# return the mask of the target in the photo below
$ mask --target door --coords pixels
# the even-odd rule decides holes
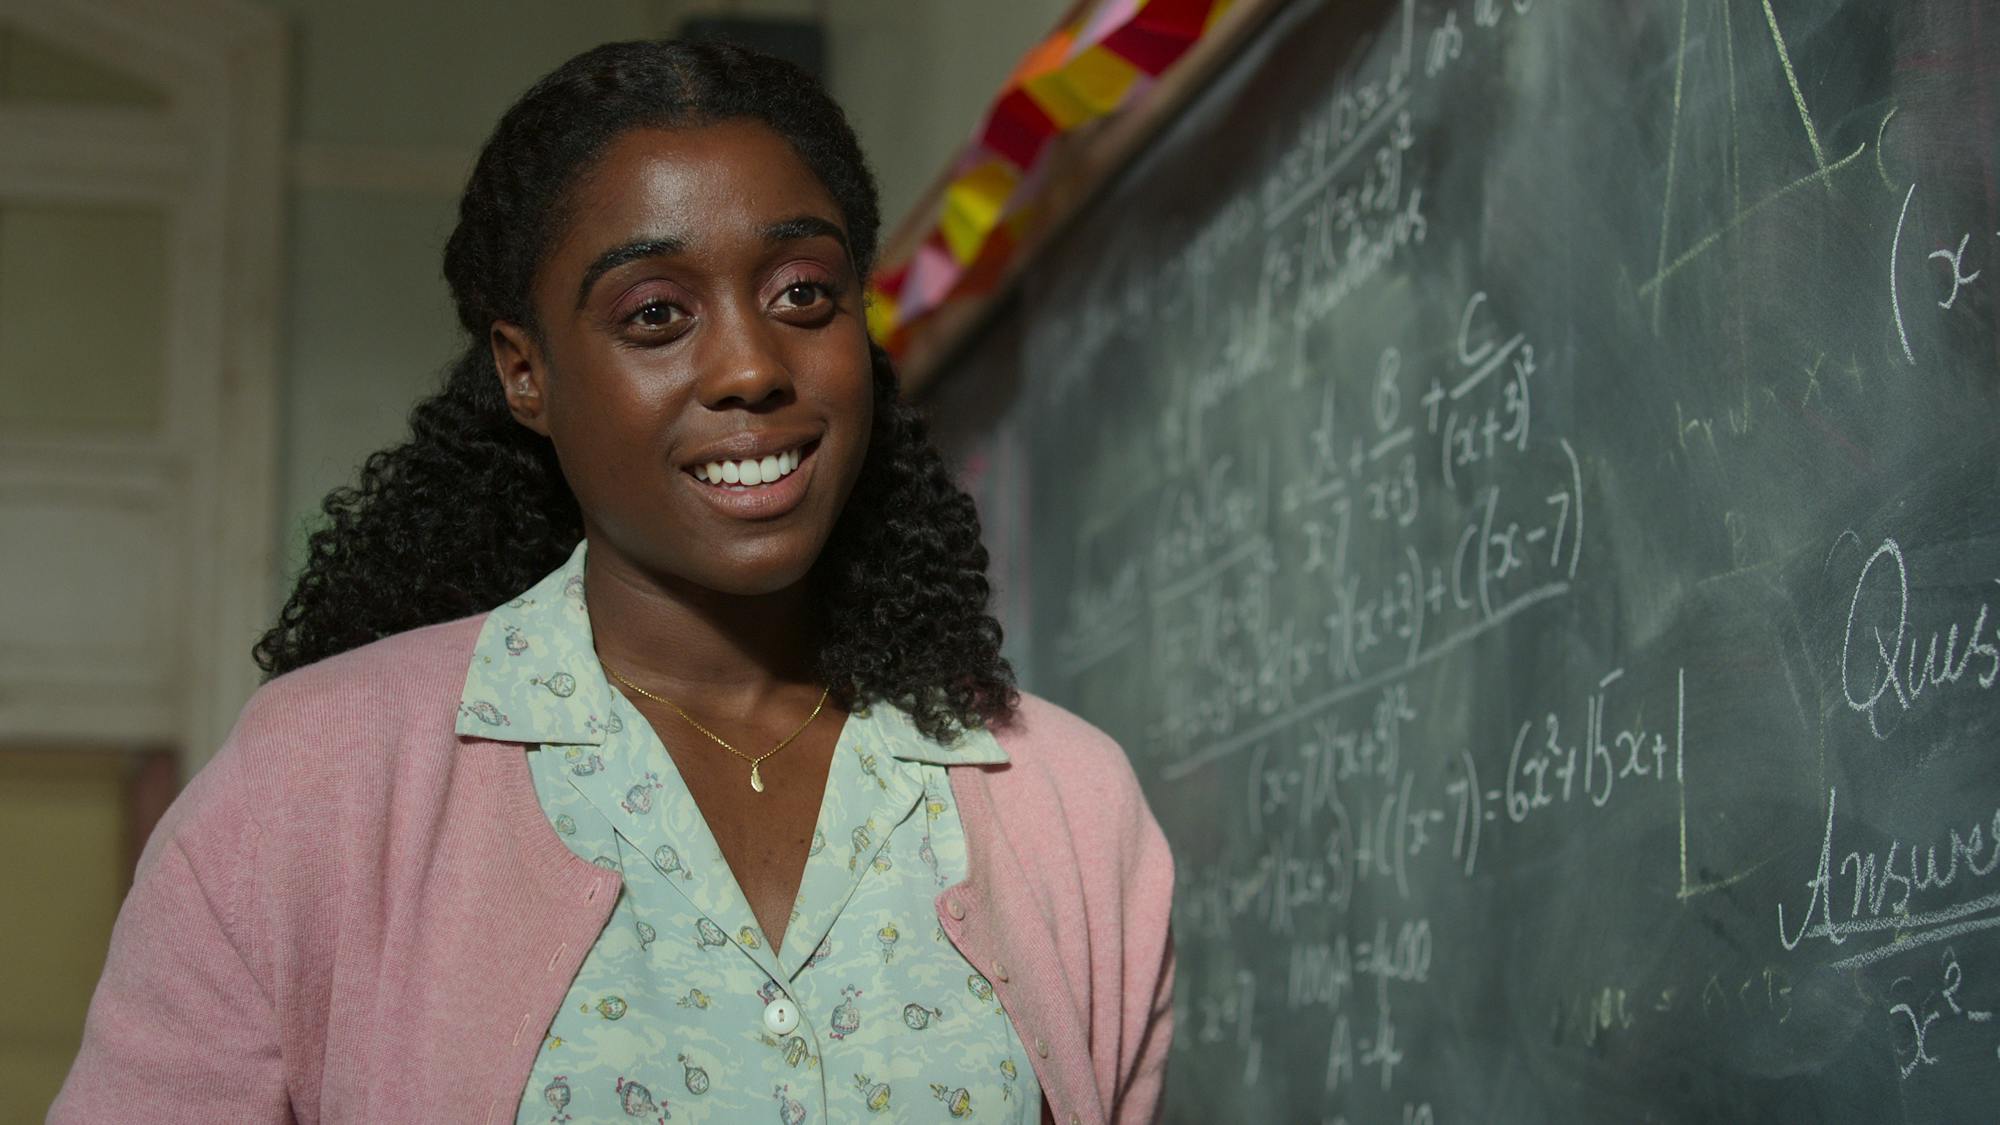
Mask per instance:
[[[0,1089],[18,1093],[0,1113],[38,1121],[72,1058],[147,806],[210,755],[257,679],[247,651],[270,611],[275,545],[274,354],[284,46],[280,23],[260,6],[229,0],[154,5],[122,0],[0,0],[0,847],[11,860],[0,867],[0,942],[11,951],[0,970]]]

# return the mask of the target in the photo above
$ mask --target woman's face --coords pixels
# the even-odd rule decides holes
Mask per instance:
[[[614,142],[571,190],[567,224],[535,275],[532,298],[541,333],[496,324],[492,348],[515,418],[551,438],[568,482],[578,498],[596,563],[631,565],[652,578],[740,596],[772,593],[801,582],[817,558],[859,475],[872,424],[872,378],[859,279],[850,258],[842,215],[819,180],[778,134],[760,123],[737,120],[692,129],[631,129]]]

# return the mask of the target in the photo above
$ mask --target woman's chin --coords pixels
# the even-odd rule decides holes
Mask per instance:
[[[679,569],[679,576],[685,581],[715,594],[732,597],[768,597],[801,589],[817,558],[817,551],[793,548],[779,551],[750,551],[736,557],[726,555],[704,559],[697,565]]]

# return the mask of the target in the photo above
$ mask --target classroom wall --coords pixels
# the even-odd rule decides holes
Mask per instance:
[[[12,857],[51,857],[49,862],[12,862],[0,868],[0,893],[9,907],[0,913],[0,946],[11,953],[0,961],[0,1036],[0,1090],[28,1096],[0,1099],[0,1122],[38,1121],[68,1068],[81,1037],[86,1002],[100,971],[115,911],[125,889],[124,786],[128,768],[121,755],[80,749],[12,746],[0,750],[0,852]]]

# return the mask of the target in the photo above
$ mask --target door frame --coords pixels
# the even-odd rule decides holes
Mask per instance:
[[[288,37],[280,15],[250,0],[0,0],[0,21],[165,91],[166,108],[0,104],[0,200],[158,205],[169,217],[166,355],[161,425],[152,433],[81,435],[0,434],[0,510],[34,504],[44,521],[70,504],[126,543],[143,534],[162,537],[156,557],[135,564],[146,589],[119,592],[152,616],[120,645],[80,637],[55,652],[0,652],[0,739],[49,745],[174,747],[185,777],[213,754],[260,677],[247,652],[270,618],[277,586],[278,409]]]

